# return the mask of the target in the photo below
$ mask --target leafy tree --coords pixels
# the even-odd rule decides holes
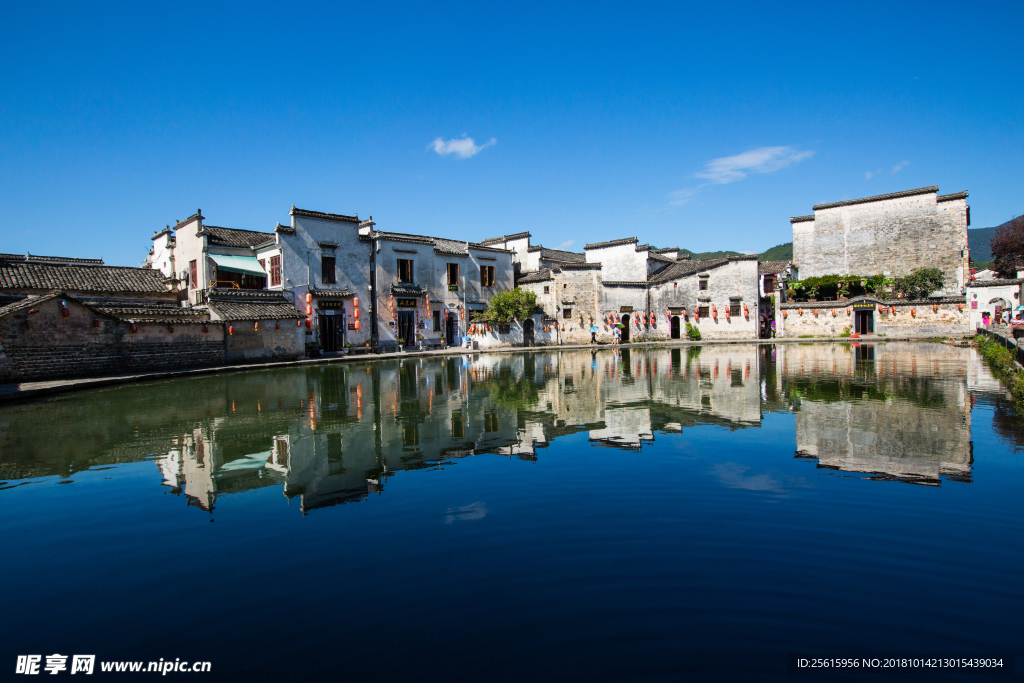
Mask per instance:
[[[1017,270],[1024,270],[1024,216],[1019,216],[998,227],[990,242],[991,250],[994,261],[994,268],[1004,277],[1016,277]]]
[[[536,308],[536,294],[518,287],[513,290],[496,294],[490,301],[488,310],[477,319],[498,323],[508,323],[517,318],[522,320],[531,316]]]
[[[927,298],[932,292],[942,289],[944,285],[944,276],[941,270],[936,268],[918,268],[909,275],[895,279],[894,288],[908,298]]]
[[[699,328],[687,322],[685,328],[688,339],[693,341],[697,341],[701,340],[701,334]]]

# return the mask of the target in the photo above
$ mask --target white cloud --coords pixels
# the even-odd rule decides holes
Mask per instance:
[[[673,192],[669,194],[670,200],[670,205],[679,206],[690,202],[704,184],[699,186],[692,188],[684,188]]]
[[[569,250],[575,242],[575,240],[569,240],[555,247],[556,250]]]
[[[726,184],[746,178],[748,172],[761,173],[771,173],[813,156],[814,151],[801,151],[789,146],[778,146],[753,149],[733,156],[714,159],[707,163],[704,170],[694,174],[695,177],[704,178],[715,184]]]
[[[895,174],[910,164],[910,161],[905,160],[892,167],[891,174]]]
[[[482,145],[477,145],[473,139],[464,134],[462,138],[458,139],[453,138],[446,141],[439,137],[435,138],[426,149],[431,149],[439,155],[445,155],[454,154],[460,158],[467,159],[477,154],[485,148],[496,144],[496,139],[492,138]]]
[[[865,174],[865,179],[868,180],[872,178],[872,177],[881,173],[883,169],[879,169],[873,172],[868,170]]]

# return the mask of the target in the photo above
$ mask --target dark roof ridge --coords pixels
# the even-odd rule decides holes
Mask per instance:
[[[864,203],[868,203],[887,200],[938,192],[938,186],[925,187],[885,194],[849,200],[814,205],[812,208],[816,211],[820,210]]]
[[[102,258],[95,259],[91,258],[66,257],[48,256],[34,255],[27,253],[24,261],[30,263],[35,262],[41,265],[66,265],[99,266],[105,266]]]
[[[196,213],[181,221],[176,221],[175,225],[171,229],[176,230],[181,226],[191,222],[197,219],[200,221],[204,220],[205,218],[201,213],[201,209],[197,209]]]
[[[638,237],[631,237],[629,238],[625,238],[588,244],[584,245],[585,250],[605,248],[615,246],[623,245],[627,244],[638,243]]]
[[[791,224],[801,222],[812,222],[815,220],[815,216],[813,214],[809,215],[791,217],[790,220]]]
[[[480,241],[479,243],[484,245],[518,239],[529,238],[531,237],[531,233],[525,231],[519,233],[489,238]]]
[[[297,216],[302,216],[321,219],[359,224],[361,222],[357,214],[352,216],[300,209],[293,205],[288,215]]]
[[[937,195],[936,199],[937,203],[942,202],[950,201],[960,199],[966,199],[968,196],[968,191],[963,191],[959,192],[945,195]]]

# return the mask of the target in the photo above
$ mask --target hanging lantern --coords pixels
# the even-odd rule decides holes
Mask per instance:
[[[353,301],[353,307],[355,308],[359,308],[359,299],[358,297],[354,297],[352,301]]]
[[[847,307],[846,310],[847,315],[850,315],[852,310],[851,307]]]
[[[69,317],[70,313],[66,300],[61,300],[60,304],[62,317],[67,318]]]
[[[964,308],[964,304],[963,303],[959,303],[958,306],[959,311],[962,312]]]
[[[360,312],[358,308],[353,311],[353,315],[354,319],[359,319],[360,315]]]
[[[938,308],[938,304],[933,304],[933,312],[937,312]]]
[[[302,320],[300,319],[298,320],[297,321],[297,327],[300,328],[301,328],[302,324]]]
[[[228,331],[229,335],[233,335],[234,331],[234,329],[233,325],[231,326],[229,326]]]
[[[788,318],[788,311],[783,311],[783,317],[784,319]]]
[[[802,308],[798,308],[798,314],[802,316],[803,309]]]
[[[33,320],[31,318],[27,318],[26,321],[26,328],[30,330],[34,328]]]
[[[744,317],[749,317],[749,312],[748,307],[745,303],[743,306],[744,313]]]
[[[280,328],[280,323],[281,322],[277,321],[275,323],[275,330],[279,330]]]
[[[834,308],[832,311],[832,316],[835,317],[837,316],[837,312]]]
[[[305,326],[307,330],[312,328],[312,319],[307,317],[305,321]]]
[[[258,322],[254,322],[254,331],[258,331],[259,329],[259,322],[257,321]]]
[[[305,298],[307,304],[311,304],[312,302],[312,293],[307,291]]]
[[[731,313],[729,309],[726,309],[725,313],[725,317],[727,321],[731,320]]]
[[[174,332],[174,328],[173,326],[169,326],[168,328],[168,332],[171,334],[175,333]]]
[[[208,331],[208,327],[205,323],[202,327],[202,332],[203,334],[207,334],[209,330]]]
[[[307,304],[306,309],[306,313],[307,317],[312,315],[313,309],[311,305]]]
[[[93,319],[92,327],[97,330],[100,326],[100,322],[99,319]]]
[[[138,330],[137,331],[137,326],[134,324],[132,324],[130,328],[132,334],[136,334]]]
[[[910,312],[913,317],[916,317],[916,310],[912,308]]]
[[[890,306],[890,313],[893,315],[895,315],[895,306]]]
[[[356,320],[354,325],[354,329],[357,331],[361,330],[360,329],[360,321],[358,320]]]
[[[717,319],[717,307],[713,305],[712,310],[712,316],[713,318]]]

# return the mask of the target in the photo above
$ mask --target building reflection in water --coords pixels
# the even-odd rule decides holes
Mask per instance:
[[[565,435],[586,432],[592,444],[634,451],[653,441],[704,424],[731,430],[759,428],[767,412],[795,413],[796,456],[824,469],[860,473],[866,477],[938,485],[944,480],[970,481],[972,392],[1004,393],[973,349],[931,344],[884,343],[875,345],[839,344],[729,345],[649,350],[566,351],[422,358],[230,374],[101,390],[50,402],[6,407],[0,414],[0,477],[8,487],[19,480],[153,458],[167,487],[191,505],[211,512],[220,496],[267,486],[279,487],[287,499],[298,499],[302,512],[381,494],[389,477],[403,470],[446,467],[461,458],[487,453],[532,461],[549,443]]]

